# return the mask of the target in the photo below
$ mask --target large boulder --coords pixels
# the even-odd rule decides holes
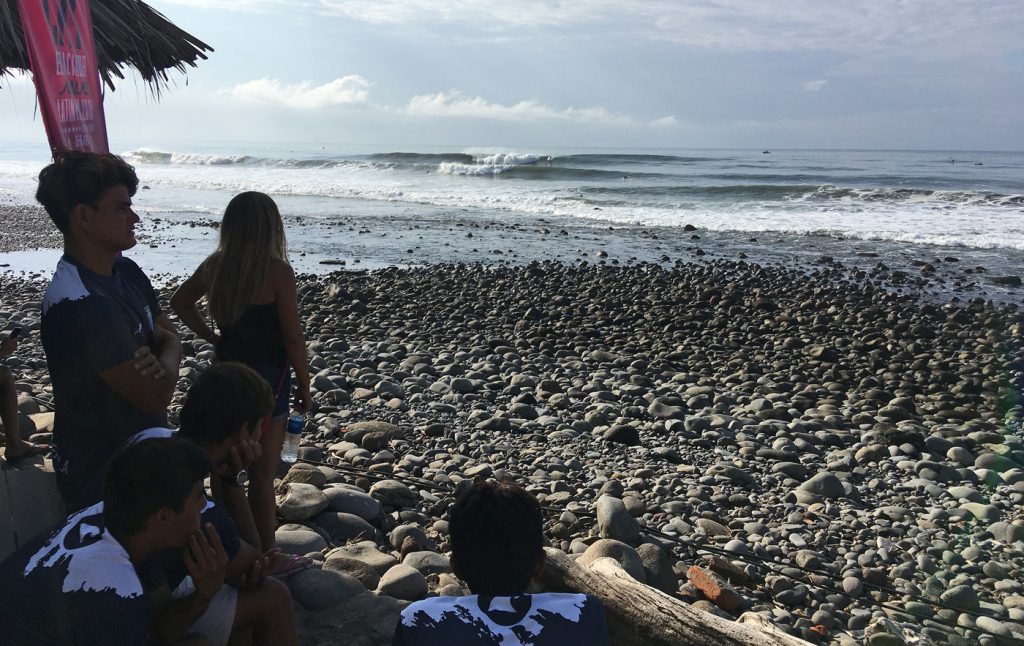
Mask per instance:
[[[644,569],[643,562],[636,549],[622,542],[612,539],[602,539],[589,546],[578,560],[579,564],[588,567],[599,558],[610,557],[619,563],[628,574],[641,583],[646,583],[646,575]]]
[[[327,541],[318,533],[302,526],[292,525],[279,527],[275,533],[276,546],[283,552],[287,554],[302,555],[321,551],[327,547]]]
[[[374,498],[379,501],[381,505],[397,508],[416,506],[419,501],[419,496],[406,485],[396,480],[383,480],[375,483],[370,487],[369,494]]]
[[[373,568],[380,575],[398,563],[397,559],[392,555],[381,552],[373,541],[363,541],[337,548],[327,553],[325,563],[325,568],[330,568],[332,560],[341,558],[359,561]]]
[[[398,564],[386,571],[382,576],[378,585],[378,591],[389,596],[399,599],[414,601],[424,597],[428,590],[426,579],[421,572],[410,566],[402,564]]]
[[[284,519],[291,522],[302,521],[310,518],[327,508],[329,501],[323,492],[314,485],[303,483],[285,483],[278,489],[277,498],[277,510]]]
[[[323,570],[316,568],[310,568],[295,573],[289,576],[285,580],[294,599],[303,607],[310,610],[316,610],[329,607],[365,591],[363,585],[355,578],[334,570]]]
[[[348,485],[337,485],[326,488],[324,492],[329,502],[329,507],[332,511],[356,515],[365,520],[371,522],[378,518],[381,512],[381,505],[379,501],[363,491]]]
[[[606,494],[601,496],[596,502],[597,523],[599,534],[602,538],[614,539],[632,545],[638,544],[640,535],[640,524],[627,510],[622,500]]]

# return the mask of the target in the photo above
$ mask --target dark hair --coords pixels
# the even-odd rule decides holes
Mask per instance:
[[[104,517],[106,525],[112,532],[130,536],[142,531],[151,517],[162,508],[170,508],[179,513],[196,485],[210,472],[212,465],[206,453],[192,442],[178,437],[146,439],[129,445],[115,455],[107,472],[104,499]]]
[[[203,445],[219,443],[238,431],[241,425],[258,422],[272,412],[273,398],[269,383],[254,370],[243,364],[235,362],[216,363],[204,371],[188,391],[180,416],[180,435]]]
[[[58,153],[54,161],[40,172],[36,198],[43,206],[59,230],[63,233],[70,231],[70,214],[76,205],[84,204],[95,208],[107,191],[114,187],[122,185],[126,187],[130,196],[136,194],[138,179],[133,167],[125,162],[121,157],[108,153],[97,153],[68,151]]]
[[[518,485],[488,481],[478,481],[455,502],[450,511],[449,524],[452,548],[452,559],[461,578],[467,583],[474,594],[495,596],[521,593],[527,588],[538,561],[543,555],[542,515],[539,504],[534,497]]]

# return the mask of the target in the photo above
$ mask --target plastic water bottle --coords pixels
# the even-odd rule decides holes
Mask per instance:
[[[293,463],[297,461],[304,421],[302,416],[291,416],[288,420],[284,442],[281,454],[281,461],[288,463]]]

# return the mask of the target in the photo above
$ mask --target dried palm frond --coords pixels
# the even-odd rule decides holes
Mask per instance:
[[[169,81],[169,71],[175,69],[184,73],[187,66],[196,67],[198,59],[207,59],[205,52],[213,52],[211,47],[175,25],[150,6],[138,0],[90,0],[97,60],[101,77],[110,88],[114,89],[114,77],[124,79],[123,67],[134,67],[148,84],[156,96]],[[0,77],[16,70],[30,70],[20,19],[17,0],[0,0]]]

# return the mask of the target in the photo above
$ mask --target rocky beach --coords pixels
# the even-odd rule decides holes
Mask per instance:
[[[589,261],[452,264],[301,275],[299,292],[314,380],[315,411],[309,417],[298,464],[281,468],[278,541],[287,551],[314,556],[319,566],[287,578],[300,612],[301,644],[387,644],[401,606],[426,594],[457,594],[463,591],[448,562],[446,510],[461,483],[479,476],[516,480],[535,494],[545,510],[548,542],[583,566],[610,555],[635,579],[701,611],[731,618],[754,612],[792,635],[819,644],[1009,644],[1024,640],[1024,312],[1015,302],[927,297],[891,276],[817,257],[801,268],[711,254],[711,258],[665,259],[658,265],[596,256]],[[45,413],[49,384],[37,331],[44,280],[0,277],[0,322],[32,332],[9,363],[20,379],[22,413]],[[188,386],[213,357],[212,347],[185,334],[185,352],[172,419]]]

